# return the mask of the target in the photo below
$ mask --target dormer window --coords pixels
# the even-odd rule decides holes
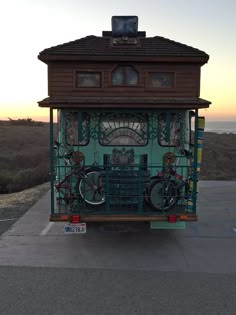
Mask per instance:
[[[138,72],[131,66],[117,66],[112,73],[112,85],[115,86],[133,86],[138,84]]]

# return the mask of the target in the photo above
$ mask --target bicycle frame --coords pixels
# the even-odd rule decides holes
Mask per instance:
[[[73,151],[68,154],[61,154],[60,156],[65,162],[65,167],[64,165],[65,176],[60,179],[59,182],[55,183],[54,187],[57,193],[57,200],[62,202],[64,206],[68,205],[72,209],[73,202],[77,200],[77,207],[80,203],[84,202],[91,205],[99,205],[104,203],[105,199],[104,195],[104,191],[100,180],[101,176],[100,174],[101,170],[93,166],[87,169],[83,164],[81,167],[81,163],[84,159],[83,155],[78,151]],[[60,152],[60,145],[57,141],[55,148]],[[66,170],[70,167],[69,171]],[[70,160],[72,159],[74,163]]]

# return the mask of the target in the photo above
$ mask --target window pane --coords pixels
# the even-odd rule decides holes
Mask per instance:
[[[112,85],[137,85],[138,83],[138,72],[131,66],[118,66],[112,73]]]
[[[144,115],[140,114],[135,115],[126,113],[122,113],[118,114],[110,114],[101,116],[100,121],[100,125],[99,140],[100,144],[105,145],[115,145],[142,146],[147,144],[147,119]]]
[[[100,73],[94,73],[78,72],[77,75],[77,87],[100,87],[101,85],[101,77]]]
[[[123,67],[117,67],[112,73],[112,84],[115,85],[123,85],[124,81],[123,83],[124,79],[124,74]]]
[[[174,84],[174,74],[172,73],[151,73],[149,74],[150,78],[150,83],[151,87],[156,88],[173,88]]]
[[[69,145],[84,145],[88,144],[89,140],[89,116],[87,113],[83,112],[84,113],[78,112],[66,112],[64,115],[64,130],[66,143]]]
[[[181,139],[182,125],[181,118],[175,113],[164,113],[159,115],[158,120],[158,140],[160,145],[165,146],[179,146],[180,144]]]
[[[138,74],[136,70],[132,67],[127,67],[127,84],[130,85],[137,85],[138,83]]]

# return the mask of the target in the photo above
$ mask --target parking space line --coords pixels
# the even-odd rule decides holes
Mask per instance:
[[[17,220],[20,218],[11,218],[7,219],[1,219],[0,222],[11,221]]]
[[[47,234],[55,222],[49,222],[45,228],[41,231],[40,236],[44,236],[47,235]]]

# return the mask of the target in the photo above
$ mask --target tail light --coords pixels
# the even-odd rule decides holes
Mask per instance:
[[[72,215],[71,220],[72,223],[79,223],[80,221],[80,216],[78,215]]]
[[[173,214],[172,214],[168,216],[168,222],[171,223],[176,223],[177,221],[177,216]]]

